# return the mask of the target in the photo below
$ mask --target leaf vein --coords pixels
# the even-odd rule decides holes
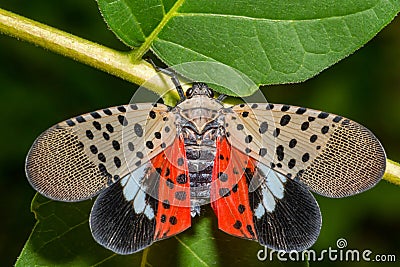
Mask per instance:
[[[168,43],[173,45],[178,46],[184,50],[186,50],[194,53],[198,55],[202,56],[215,62],[219,62],[219,61],[213,58],[201,53],[187,47],[185,47],[177,43],[162,39],[158,38],[157,41],[160,42]]]
[[[338,15],[334,15],[330,16],[322,17],[307,18],[301,19],[283,19],[265,18],[253,17],[242,15],[225,14],[211,13],[199,13],[201,12],[195,13],[176,13],[175,17],[192,17],[196,16],[205,17],[224,17],[238,19],[242,19],[260,21],[283,22],[309,21],[322,20],[334,18],[342,18],[359,14],[373,10],[376,6],[375,4],[374,6],[361,10],[351,13],[346,13]]]
[[[143,56],[149,49],[154,40],[157,38],[159,33],[161,32],[164,27],[172,17],[176,16],[177,12],[177,11],[180,7],[185,1],[186,0],[178,0],[165,16],[163,18],[150,34],[145,40],[141,46],[137,49],[132,51],[130,55],[133,62],[136,62],[140,60]]]
[[[204,266],[210,266],[200,258],[194,251],[179,238],[176,236],[174,236],[175,239],[191,253],[192,253],[193,256]]]
[[[107,257],[104,259],[90,266],[98,266],[103,263],[104,263],[109,260],[118,255],[115,253],[113,254],[108,257]]]
[[[87,223],[88,221],[89,220],[85,220],[80,223],[73,226],[68,229],[60,234],[59,234],[53,238],[43,243],[38,249],[38,251],[39,251],[45,247],[48,244],[58,239],[63,236],[69,232],[82,225]],[[60,217],[59,219],[62,221]],[[57,217],[59,216],[54,216]]]

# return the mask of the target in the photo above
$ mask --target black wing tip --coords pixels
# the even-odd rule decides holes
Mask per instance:
[[[264,238],[260,238],[261,234],[258,232],[258,242],[262,245],[274,250],[279,251],[283,251],[287,252],[294,251],[303,251],[311,247],[317,240],[319,236],[322,224],[322,220],[316,220],[313,222],[308,222],[312,227],[302,227],[304,231],[297,235],[290,232],[296,229],[293,228],[286,232],[276,233],[285,235],[280,238],[275,235],[271,235],[265,234]],[[321,216],[318,217],[322,218]]]
[[[280,244],[275,244],[270,242],[266,240],[258,240],[259,244],[276,251],[282,251],[287,252],[296,251],[300,252],[308,249],[314,245],[317,240],[319,236],[319,231],[314,235],[312,236],[308,235],[306,239],[299,237],[297,243],[293,244],[288,244],[284,245]]]
[[[259,219],[255,218],[255,226],[259,243],[274,250],[288,251],[302,251],[312,246],[316,241],[320,232],[322,224],[322,218],[318,203],[306,186],[293,180],[288,179],[285,185],[285,194],[284,198],[278,201],[273,212],[268,212]]]
[[[155,220],[147,218],[143,213],[139,214],[135,213],[132,203],[124,198],[122,185],[117,182],[99,195],[93,205],[89,220],[89,224],[92,235],[95,241],[102,246],[118,254],[123,255],[133,254],[142,250],[154,243]]]
[[[113,252],[120,255],[128,255],[136,253],[141,251],[152,245],[153,241],[149,242],[136,243],[128,242],[130,243],[122,242],[115,242],[112,240],[112,236],[111,236],[104,232],[100,231],[97,232],[92,229],[96,227],[97,226],[92,225],[91,218],[90,221],[90,227],[93,239],[100,245],[105,248],[112,251]]]

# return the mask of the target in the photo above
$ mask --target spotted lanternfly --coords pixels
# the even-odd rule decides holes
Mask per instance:
[[[262,245],[278,250],[303,250],[311,246],[318,237],[321,225],[321,214],[317,203],[310,191],[329,197],[344,197],[364,191],[375,185],[382,178],[385,168],[385,153],[379,141],[369,130],[357,123],[343,117],[305,108],[278,104],[242,104],[225,108],[221,97],[213,99],[213,91],[204,83],[194,83],[185,95],[178,85],[181,101],[173,108],[160,104],[132,104],[100,110],[66,120],[52,127],[39,136],[30,150],[26,162],[26,171],[29,182],[38,192],[52,199],[62,201],[81,201],[98,195],[90,214],[90,226],[93,237],[101,245],[119,254],[129,254],[142,250],[154,242],[178,234],[191,226],[191,218],[199,214],[201,205],[210,203],[218,219],[218,227],[230,235],[257,241]]]

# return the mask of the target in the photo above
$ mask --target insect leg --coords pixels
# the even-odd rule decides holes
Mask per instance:
[[[224,94],[220,94],[217,99],[217,101],[221,102],[228,96]]]
[[[155,70],[164,74],[170,77],[175,86],[180,98],[179,102],[181,102],[186,99],[183,89],[175,73],[167,69],[161,68],[156,65],[152,60],[153,59],[149,58],[146,60],[152,65]]]

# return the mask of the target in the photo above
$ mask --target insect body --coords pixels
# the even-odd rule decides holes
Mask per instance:
[[[178,120],[178,125],[181,125],[181,131],[185,147],[186,157],[188,166],[190,185],[191,207],[192,215],[199,214],[200,206],[210,202],[210,197],[212,177],[212,173],[216,151],[216,144],[217,136],[221,134],[220,127],[221,122],[217,119],[221,117],[221,111],[223,107],[222,103],[215,101],[212,97],[212,91],[204,84],[196,83],[187,94],[188,99],[177,106],[175,110]]]
[[[294,106],[261,103],[243,104],[225,108],[220,99],[214,99],[212,91],[206,84],[195,83],[176,107],[170,108],[162,104],[133,104],[100,110],[72,118],[53,126],[38,137],[27,156],[26,169],[28,180],[37,191],[52,199],[63,201],[80,201],[98,195],[90,216],[90,226],[94,239],[103,246],[119,254],[129,254],[143,249],[155,241],[169,237],[185,230],[191,225],[191,217],[200,214],[200,206],[209,203],[215,211],[220,229],[232,235],[257,241],[261,244],[277,250],[303,250],[311,246],[319,235],[321,224],[321,217],[318,205],[310,191],[329,197],[344,197],[364,191],[375,185],[384,174],[386,158],[382,146],[373,134],[364,127],[346,118],[323,112]]]

